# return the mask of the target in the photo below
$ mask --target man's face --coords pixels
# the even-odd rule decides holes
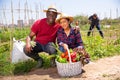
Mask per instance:
[[[98,17],[94,16],[92,17],[95,19]]]
[[[57,13],[52,11],[49,11],[46,13],[47,17],[47,22],[50,24],[56,23],[55,22],[57,16]]]

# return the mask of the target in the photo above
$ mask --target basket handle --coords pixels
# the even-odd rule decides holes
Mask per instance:
[[[72,63],[70,53],[69,49],[67,47],[67,50],[69,58],[69,62]]]

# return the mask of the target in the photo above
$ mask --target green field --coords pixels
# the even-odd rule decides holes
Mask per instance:
[[[94,30],[90,37],[87,37],[87,33],[89,26],[89,24],[84,25],[80,26],[80,30],[81,34],[84,44],[86,51],[90,54],[91,58],[91,60],[96,60],[100,58],[112,56],[116,55],[120,55],[120,24],[114,24],[110,26],[112,27],[108,28],[104,28],[104,25],[101,25],[102,29],[103,32],[105,37],[104,38],[104,39],[101,38],[97,30],[95,28]],[[24,74],[30,71],[36,64],[36,62],[34,61],[21,62],[16,64],[13,64],[10,62],[12,46],[13,42],[12,44],[12,39],[14,36],[17,40],[22,39],[24,41],[26,36],[29,34],[30,29],[29,27],[24,27],[26,28],[14,28],[2,29],[1,27],[0,32],[0,75],[9,75]],[[50,64],[45,64],[44,67],[45,67]],[[46,61],[46,63],[48,62],[50,61]]]

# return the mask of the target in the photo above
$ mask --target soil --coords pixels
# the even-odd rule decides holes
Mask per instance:
[[[57,72],[57,68],[56,67],[52,68],[44,69],[36,69],[32,70],[28,73],[25,75],[20,75],[8,76],[4,77],[6,76],[2,76],[1,75],[0,80],[120,80],[120,56],[115,56],[111,57],[103,58],[93,62],[91,62],[82,67],[83,71],[82,73],[76,76],[70,77],[63,77],[59,76]]]

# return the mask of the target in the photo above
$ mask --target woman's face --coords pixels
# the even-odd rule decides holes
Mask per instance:
[[[68,19],[64,18],[63,17],[60,21],[60,25],[61,25],[63,29],[65,29],[69,28],[70,21]]]

